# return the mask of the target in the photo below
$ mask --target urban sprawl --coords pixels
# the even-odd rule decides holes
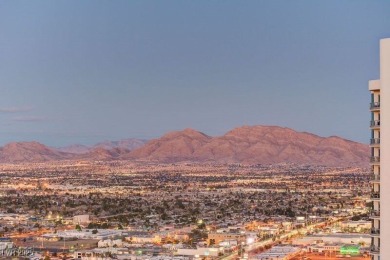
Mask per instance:
[[[232,165],[184,163],[174,164],[140,163],[120,161],[108,162],[63,161],[55,162],[20,164],[4,164],[0,166],[0,258],[39,259],[132,259],[136,260],[159,259],[256,259],[264,260],[283,259],[326,259],[318,257],[347,257],[353,259],[369,258],[371,235],[375,235],[375,230],[371,229],[370,217],[376,212],[368,212],[371,204],[370,172],[367,168],[313,166],[289,164],[263,165]]]

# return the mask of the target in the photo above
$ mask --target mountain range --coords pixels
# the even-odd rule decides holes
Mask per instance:
[[[55,148],[56,150],[67,153],[78,154],[84,154],[100,148],[107,150],[112,150],[110,149],[118,148],[130,151],[140,147],[144,145],[147,141],[142,139],[139,139],[131,138],[129,139],[124,139],[117,141],[107,141],[101,142],[92,146],[81,145],[79,144],[75,144],[68,146],[59,148]]]
[[[347,140],[336,136],[322,137],[304,132],[298,132],[292,129],[274,126],[243,126],[232,130],[221,136],[213,137],[192,129],[170,132],[159,138],[148,141],[136,139],[126,139],[118,141],[106,141],[92,146],[76,145],[59,148],[48,147],[36,142],[22,142],[10,143],[0,148],[0,163],[42,162],[47,161],[79,159],[86,160],[117,160],[150,161],[166,163],[187,162],[235,163],[252,164],[289,163],[336,166],[368,166],[369,150],[368,145]]]

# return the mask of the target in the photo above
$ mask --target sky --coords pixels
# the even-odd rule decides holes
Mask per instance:
[[[118,140],[124,138],[136,138],[149,139],[158,137],[169,131],[193,128],[212,136],[222,135],[233,128],[245,125],[276,125],[325,136],[335,135],[352,140],[367,143],[369,138],[369,96],[367,80],[379,78],[379,40],[390,36],[390,1],[368,0],[321,0],[202,1],[171,0],[163,1],[102,1],[96,0],[34,1],[0,0],[0,145],[13,141],[38,141],[50,146],[63,146],[76,143],[91,144],[105,140]]]

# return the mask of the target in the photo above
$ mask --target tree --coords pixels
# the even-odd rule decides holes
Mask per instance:
[[[78,223],[75,227],[76,230],[81,231],[82,229],[80,225]]]
[[[358,215],[356,215],[352,217],[351,220],[354,221],[358,221],[362,218]]]
[[[198,229],[203,230],[207,227],[206,226],[204,222],[203,222],[199,224],[198,225]]]
[[[161,216],[162,221],[163,220],[167,220],[168,219],[168,215],[164,212]]]
[[[106,229],[110,228],[109,227],[109,224],[106,222],[102,224],[101,227],[101,228]]]

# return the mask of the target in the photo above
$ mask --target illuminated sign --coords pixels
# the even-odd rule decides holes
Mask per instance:
[[[355,255],[360,254],[359,246],[353,245],[345,245],[340,248],[340,253],[343,254],[348,255],[346,254],[351,255]]]

